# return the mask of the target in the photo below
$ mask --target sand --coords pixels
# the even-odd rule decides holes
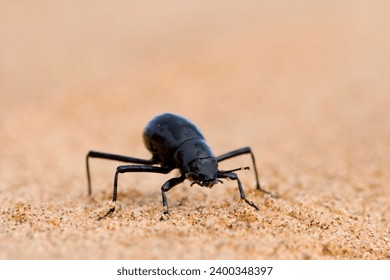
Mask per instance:
[[[2,0],[0,15],[0,259],[390,259],[390,74],[389,5],[383,1],[335,1],[320,3],[305,1],[247,1],[239,4],[234,1],[172,1],[168,3],[69,1],[11,2]],[[237,172],[248,197],[259,206],[260,212],[239,201],[239,193],[234,181],[227,181],[210,189],[193,186],[187,181],[167,193],[171,211],[168,219],[160,221],[162,211],[160,187],[168,179],[178,174],[122,174],[120,178],[117,211],[99,222],[97,218],[109,209],[115,168],[121,163],[95,159],[91,160],[93,194],[88,198],[84,157],[90,149],[144,158],[151,157],[143,145],[142,134],[145,125],[152,117],[163,112],[173,112],[189,118],[199,126],[216,155],[249,145],[255,153],[262,187],[281,195],[276,199],[255,190],[253,170]],[[221,163],[221,168],[235,168],[252,164],[248,155]]]

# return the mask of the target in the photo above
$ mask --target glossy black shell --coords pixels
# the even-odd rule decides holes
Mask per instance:
[[[213,154],[208,146],[202,133],[192,122],[180,116],[170,113],[166,113],[155,117],[146,125],[143,136],[146,148],[152,153],[154,160],[162,165],[162,166],[172,168],[179,168],[183,171],[191,161],[198,158],[213,157]]]

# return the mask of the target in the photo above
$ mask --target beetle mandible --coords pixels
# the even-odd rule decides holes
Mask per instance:
[[[166,193],[175,186],[181,183],[186,179],[192,181],[191,186],[195,184],[205,187],[211,188],[218,183],[222,183],[221,179],[228,179],[237,181],[241,199],[257,210],[259,210],[255,203],[247,199],[241,183],[235,171],[241,170],[244,168],[239,168],[231,170],[219,170],[218,165],[219,162],[244,154],[250,154],[254,170],[257,190],[275,196],[268,191],[261,188],[259,181],[257,169],[254,155],[250,147],[246,147],[234,150],[216,157],[206,142],[204,137],[200,130],[191,122],[185,118],[176,114],[164,113],[153,118],[147,125],[142,136],[146,147],[152,154],[152,158],[148,160],[136,158],[120,155],[94,151],[89,151],[86,157],[86,165],[88,185],[88,195],[92,193],[89,163],[89,158],[96,158],[112,160],[133,164],[129,165],[121,165],[117,167],[114,178],[113,197],[112,201],[115,203],[117,198],[118,175],[122,173],[135,172],[146,172],[166,174],[170,172],[174,169],[179,169],[180,173],[180,177],[175,177],[165,182],[161,187],[162,201],[164,209],[163,213],[167,215],[169,211]],[[116,210],[114,205],[102,218],[104,218]]]

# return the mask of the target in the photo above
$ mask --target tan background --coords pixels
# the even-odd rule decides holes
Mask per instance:
[[[387,1],[242,1],[136,1],[4,1],[0,5],[0,259],[7,259],[386,259],[390,259],[390,36],[390,6]],[[108,209],[116,163],[100,160],[91,161],[94,194],[88,199],[85,172],[85,154],[91,149],[149,158],[141,137],[144,126],[154,115],[167,111],[183,114],[200,126],[216,154],[249,145],[256,153],[262,186],[281,195],[277,200],[255,191],[252,171],[239,172],[248,196],[260,206],[261,211],[256,212],[245,204],[238,205],[239,194],[234,182],[221,183],[211,190],[185,184],[177,186],[167,194],[171,207],[170,219],[160,223],[161,207],[160,185],[174,175],[127,174],[120,177],[119,192],[120,211],[102,221],[96,221],[98,215]],[[250,164],[250,157],[243,156],[222,164],[228,169]]]

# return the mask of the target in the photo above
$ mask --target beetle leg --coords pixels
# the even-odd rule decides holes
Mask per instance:
[[[88,185],[88,193],[90,196],[92,192],[91,185],[91,181],[89,163],[89,158],[98,158],[103,159],[112,160],[129,163],[133,163],[145,165],[153,165],[157,163],[154,158],[148,160],[136,158],[120,155],[101,152],[91,151],[89,151],[86,157],[86,166]]]
[[[120,173],[139,172],[144,172],[157,173],[166,174],[168,173],[173,169],[169,168],[165,168],[156,166],[140,165],[125,165],[117,167],[117,168],[114,179],[113,201],[114,202],[116,202],[117,198],[117,190],[118,176]]]
[[[103,216],[99,217],[98,218],[97,220],[99,221],[103,219],[104,219],[115,211],[115,207],[113,207],[109,209]]]
[[[220,178],[228,178],[232,180],[236,180],[237,181],[240,194],[241,200],[244,200],[247,204],[251,206],[257,210],[260,210],[253,202],[248,200],[243,189],[241,182],[238,177],[235,173],[231,172],[232,173],[219,173],[218,176]]]
[[[117,194],[118,176],[120,173],[137,172],[141,172],[160,173],[165,174],[170,172],[173,169],[169,168],[165,168],[156,166],[142,165],[125,165],[117,167],[117,168],[114,179],[113,197],[112,201],[114,202],[114,206],[108,210],[108,212],[101,218],[99,218],[99,220],[104,218],[106,217],[115,211],[115,203],[117,199]]]
[[[163,214],[168,214],[169,212],[168,204],[167,199],[165,193],[178,184],[182,183],[185,179],[185,176],[182,176],[178,177],[172,178],[163,184],[161,188],[162,196],[162,201],[164,209]]]
[[[256,185],[257,190],[270,195],[275,198],[279,197],[278,196],[277,194],[274,194],[262,188],[259,182],[259,178],[254,155],[250,147],[246,147],[238,149],[237,149],[221,155],[215,158],[219,162],[244,154],[250,154],[251,156],[253,167],[255,173]]]
[[[250,147],[245,147],[243,148],[237,149],[221,155],[216,158],[218,162],[220,162],[237,156],[245,154],[250,154],[251,156],[255,174],[256,181],[256,185],[257,189],[261,189],[259,181],[259,178],[256,165],[255,158],[253,153]]]

